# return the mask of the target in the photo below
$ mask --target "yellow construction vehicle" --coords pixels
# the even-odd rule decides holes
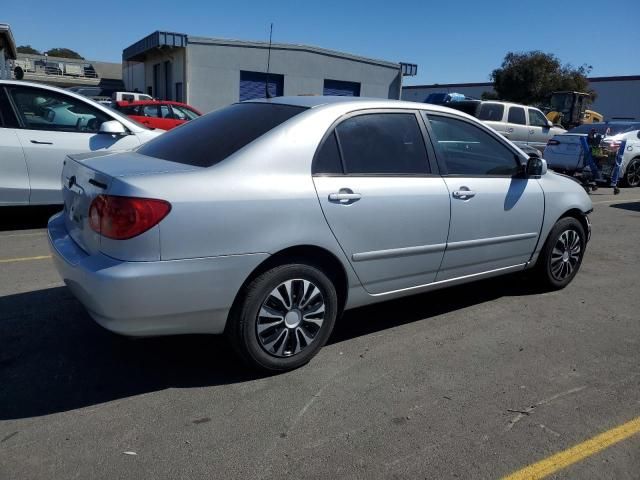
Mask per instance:
[[[556,125],[560,125],[567,129],[587,123],[601,122],[605,119],[603,115],[587,108],[592,102],[592,97],[589,93],[570,91],[559,91],[553,93],[550,100],[550,106],[545,109],[547,119]]]

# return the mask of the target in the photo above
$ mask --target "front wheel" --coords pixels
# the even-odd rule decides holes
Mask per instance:
[[[226,333],[235,349],[244,361],[251,366],[268,371],[287,371],[306,364],[322,347],[327,341],[335,323],[338,311],[338,301],[335,286],[323,271],[313,266],[304,264],[290,264],[276,267],[258,276],[244,288],[239,299],[230,316]]]
[[[538,259],[537,266],[538,276],[545,286],[554,289],[561,289],[565,287],[573,280],[581,265],[586,245],[586,235],[582,225],[576,218],[568,217],[559,220],[552,229],[545,243]]]
[[[627,166],[623,180],[624,185],[628,187],[636,187],[640,186],[640,158],[633,158]]]

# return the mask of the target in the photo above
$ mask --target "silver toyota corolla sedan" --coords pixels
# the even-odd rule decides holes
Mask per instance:
[[[48,231],[56,266],[68,286],[99,324],[119,334],[138,336],[196,333],[226,334],[244,360],[262,369],[280,371],[295,368],[309,361],[326,342],[339,315],[347,309],[443,287],[532,268],[541,284],[560,289],[572,280],[580,267],[590,232],[591,201],[583,188],[572,179],[547,171],[544,160],[526,157],[522,151],[491,129],[466,114],[438,106],[388,100],[323,97],[281,98],[235,104],[211,113],[163,135],[132,152],[92,154],[67,158],[63,172],[64,211],[50,219]]]

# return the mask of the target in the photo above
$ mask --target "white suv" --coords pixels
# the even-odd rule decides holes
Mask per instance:
[[[18,81],[0,80],[0,206],[17,205],[62,204],[61,177],[63,162],[68,154],[105,150],[129,150],[161,134],[163,130],[150,130],[119,113],[73,92],[45,85]]]

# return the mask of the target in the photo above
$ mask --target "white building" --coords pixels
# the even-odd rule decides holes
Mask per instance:
[[[589,89],[594,90],[597,96],[591,108],[604,115],[605,120],[640,120],[640,75],[627,76],[589,77]],[[421,85],[403,87],[402,99],[412,101],[423,102],[430,93],[443,92],[455,92],[478,98],[485,92],[494,92],[492,83],[465,83]]]
[[[11,77],[11,70],[10,61],[15,60],[17,56],[16,46],[9,24],[0,23],[0,79],[7,79]]]
[[[198,37],[172,32],[156,31],[123,50],[123,79],[128,91],[138,90],[160,99],[184,101],[205,112],[239,101],[264,97],[268,88],[271,96],[292,95],[347,95],[399,99],[403,76],[415,75],[418,65],[367,58],[312,46],[276,43],[271,46],[270,53],[268,43]],[[269,61],[269,74],[266,68]]]

